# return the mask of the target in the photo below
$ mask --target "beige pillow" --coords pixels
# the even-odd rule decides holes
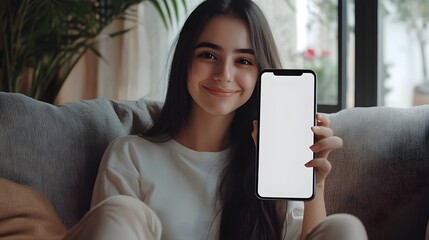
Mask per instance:
[[[67,232],[66,228],[56,214],[54,209],[48,199],[40,193],[30,187],[18,184],[5,179],[0,179],[0,238],[5,239],[59,239]]]

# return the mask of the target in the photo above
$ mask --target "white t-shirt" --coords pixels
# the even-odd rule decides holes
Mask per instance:
[[[230,149],[218,152],[197,152],[186,147],[173,140],[162,143],[156,143],[137,136],[125,136],[117,139],[110,144],[103,156],[94,189],[91,206],[93,206],[112,195],[128,195],[140,199],[156,212],[162,224],[162,239],[168,240],[209,239],[216,239],[219,215],[216,215],[215,198],[218,177],[229,155]],[[301,231],[303,215],[303,202],[289,201],[286,218],[287,226],[286,239],[297,239]]]

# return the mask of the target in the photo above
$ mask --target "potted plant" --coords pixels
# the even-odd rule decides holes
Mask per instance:
[[[63,84],[69,74],[80,58],[89,50],[102,57],[95,47],[95,43],[101,32],[108,24],[117,19],[124,20],[135,20],[133,13],[129,10],[130,6],[139,3],[145,0],[15,0],[0,0],[0,91],[11,92],[19,92],[42,101],[53,103]],[[169,19],[172,23],[173,14],[178,18],[178,1],[174,0],[167,1],[149,0],[155,6],[167,28]],[[112,37],[122,34],[132,29],[108,34]],[[181,0],[182,4],[186,7],[185,0]]]

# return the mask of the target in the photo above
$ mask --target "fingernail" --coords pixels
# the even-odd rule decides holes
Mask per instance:
[[[317,151],[319,149],[319,145],[313,145],[309,147],[311,148],[310,149],[313,151]]]
[[[320,129],[320,127],[316,126],[312,126],[312,129],[315,131],[319,131]]]

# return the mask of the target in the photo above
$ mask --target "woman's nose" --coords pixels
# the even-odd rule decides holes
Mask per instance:
[[[226,61],[218,65],[216,73],[214,75],[214,80],[219,81],[231,82],[233,77],[233,67],[231,63],[228,63],[228,61]]]

